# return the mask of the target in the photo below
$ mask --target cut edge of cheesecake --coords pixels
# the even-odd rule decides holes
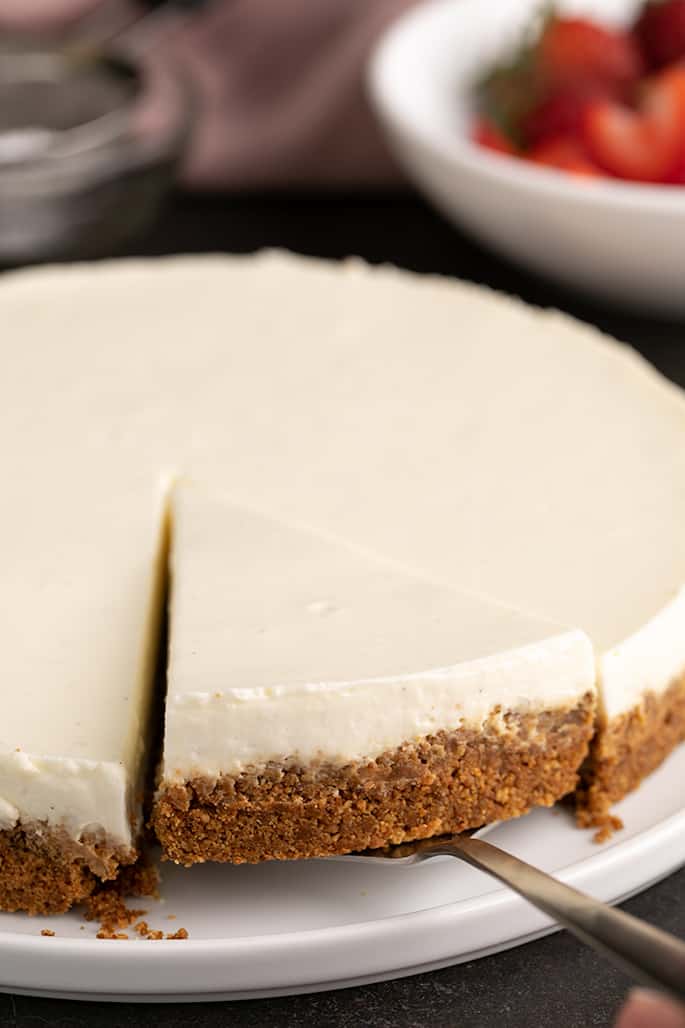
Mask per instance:
[[[576,792],[577,819],[580,827],[595,827],[599,829],[598,841],[603,841],[620,822],[611,813],[611,808],[639,786],[685,739],[685,668],[664,689],[649,689],[628,710],[608,718],[600,702],[595,733],[591,742],[588,758],[581,770],[581,781]]]
[[[685,738],[685,588],[681,588],[672,599],[632,636],[598,657],[598,707],[596,729],[576,796],[579,826],[599,828],[598,841],[603,841],[620,822],[610,814],[611,807],[639,786]]]
[[[534,806],[551,805],[574,788],[594,730],[596,673],[592,646],[586,635],[412,574],[383,559],[311,530],[278,521],[183,481],[174,488],[171,561],[170,651],[164,753],[152,822],[167,858],[186,865],[209,860],[235,863],[324,856],[465,829],[521,815]]]
[[[165,474],[159,481],[159,526],[155,553],[150,571],[150,585],[146,622],[142,632],[139,665],[138,705],[130,713],[136,739],[129,760],[120,762],[67,758],[52,754],[31,754],[18,749],[0,751],[0,910],[7,912],[24,911],[32,915],[63,913],[92,894],[100,882],[115,880],[123,869],[139,861],[144,831],[144,798],[149,781],[156,700],[155,682],[165,603],[170,532],[168,499],[170,476]]]

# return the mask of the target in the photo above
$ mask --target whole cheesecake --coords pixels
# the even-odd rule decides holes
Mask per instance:
[[[173,550],[171,653],[165,748],[153,820],[169,856],[180,861],[308,856],[450,830],[554,801],[574,787],[583,764],[580,797],[590,820],[640,782],[685,735],[685,408],[684,396],[631,350],[558,313],[539,311],[479,287],[350,262],[340,265],[271,254],[65,267],[6,275],[1,286],[0,454],[6,482],[0,517],[0,663],[4,712],[0,732],[0,908],[63,910],[136,855],[170,524]],[[198,498],[171,484],[189,475]]]

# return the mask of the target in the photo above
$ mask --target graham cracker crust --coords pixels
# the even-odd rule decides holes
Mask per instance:
[[[581,784],[577,793],[577,817],[580,827],[594,826],[603,829],[608,823],[609,807],[635,789],[651,772],[655,770],[679,743],[685,740],[685,672],[661,694],[646,693],[640,703],[632,709],[607,723],[599,725],[591,744],[588,760],[581,770]]]
[[[593,731],[596,698],[589,692],[574,708],[525,714],[495,710],[482,728],[440,732],[388,752],[363,764],[291,766],[272,764],[235,777],[199,778],[179,784],[161,782],[153,809],[152,824],[163,847],[165,857],[183,865],[209,861],[238,863],[328,856],[457,831],[524,814],[533,806],[549,806],[575,788]]]
[[[100,881],[114,879],[122,866],[134,863],[138,852],[110,845],[105,841],[90,836],[77,843],[63,831],[41,824],[27,826],[20,824],[11,829],[0,831],[0,910],[8,912],[25,911],[30,914],[55,914],[65,912],[73,905],[91,895]]]

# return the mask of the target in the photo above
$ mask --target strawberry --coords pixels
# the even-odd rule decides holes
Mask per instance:
[[[585,90],[591,88],[623,95],[640,76],[643,70],[643,63],[638,47],[629,33],[607,28],[582,18],[563,18],[553,17],[546,24],[539,42],[537,59],[538,73],[548,90],[581,88]]]
[[[511,140],[498,127],[492,120],[483,115],[476,119],[472,133],[472,137],[475,142],[484,147],[502,154],[514,155],[517,151]]]
[[[664,180],[665,184],[676,185],[685,185],[685,150],[684,150],[675,166]]]
[[[610,100],[600,100],[590,105],[584,118],[583,139],[591,158],[612,175],[626,179],[653,182],[666,181],[681,162],[685,149],[685,66],[676,65],[660,73],[645,85],[637,109],[632,109]]]
[[[497,125],[518,145],[566,132],[576,126],[580,120],[584,98],[600,95],[628,98],[644,67],[636,42],[630,34],[609,29],[580,18],[561,18],[552,14],[539,23],[532,23],[519,48],[510,58],[492,69],[477,85],[480,111]]]
[[[557,90],[538,103],[523,119],[521,126],[521,134],[527,145],[534,145],[546,139],[576,134],[580,131],[587,106],[597,95],[593,90],[571,90]]]
[[[554,138],[549,138],[537,144],[525,155],[533,162],[582,176],[597,177],[602,176],[603,172],[590,158],[585,150],[581,141],[576,137],[569,135],[561,135]]]
[[[685,57],[685,0],[651,0],[644,8],[634,27],[634,33],[648,66],[652,68],[659,68]]]

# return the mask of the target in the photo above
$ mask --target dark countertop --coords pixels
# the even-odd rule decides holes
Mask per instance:
[[[229,1003],[152,1005],[85,1003],[0,995],[0,1024],[29,1028],[53,1024],[68,1028],[84,1025],[124,1028],[146,1022],[150,1028],[185,1026],[235,1028],[365,1028],[468,1028],[550,1026],[573,1028],[610,1025],[630,982],[564,932],[503,953],[448,969],[378,985],[307,996]],[[659,322],[598,307],[566,294],[499,261],[455,232],[418,200],[407,194],[319,194],[229,197],[176,198],[158,225],[128,252],[139,254],[222,251],[243,252],[276,245],[309,254],[336,258],[356,253],[373,262],[388,261],[419,271],[455,274],[518,295],[535,304],[559,306],[633,344],[666,374],[685,387],[685,323]],[[685,939],[685,868],[623,905],[626,910]]]

